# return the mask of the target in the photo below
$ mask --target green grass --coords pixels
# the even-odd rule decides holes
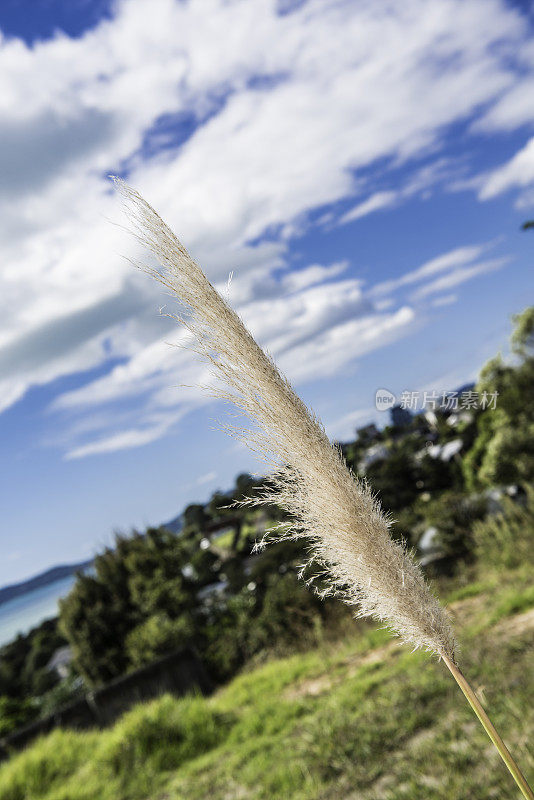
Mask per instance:
[[[523,591],[515,588],[511,589],[503,594],[496,603],[490,618],[491,622],[495,623],[503,618],[523,612],[534,606],[534,586],[526,586]]]
[[[495,585],[487,580],[484,581],[475,581],[452,591],[447,594],[446,599],[448,603],[459,601],[479,595]]]
[[[108,730],[80,733],[54,731],[0,767],[0,800],[227,800],[280,798],[286,800],[407,800],[516,798],[513,783],[444,667],[428,656],[399,647],[384,631],[358,624],[354,633],[337,643],[266,664],[240,676],[211,698],[193,697],[178,699],[168,696],[134,708]],[[534,737],[534,717],[530,704],[534,694],[533,629],[512,627],[513,635],[506,637],[506,620],[534,605],[534,594],[525,571],[506,572],[500,583],[462,589],[456,622],[462,645],[462,666],[482,693],[490,713],[527,774],[534,779],[534,761],[525,748]]]

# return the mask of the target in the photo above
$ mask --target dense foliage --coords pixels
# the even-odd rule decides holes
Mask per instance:
[[[533,483],[534,476],[534,306],[514,318],[516,325],[511,341],[512,350],[516,357],[515,363],[506,364],[500,355],[489,361],[482,369],[477,387],[478,392],[498,392],[498,406],[490,415],[482,412],[477,417],[477,436],[471,449],[464,461],[464,471],[468,490],[488,486],[515,483]]]
[[[25,636],[20,635],[0,649],[0,736],[29,722],[40,714],[40,704],[36,698],[45,697],[59,681],[59,677],[47,669],[47,665],[57,648],[66,645],[66,641],[58,629],[57,618],[44,622]]]
[[[14,640],[2,648],[0,662],[0,695],[5,695],[15,699],[29,696],[42,694],[54,685],[54,677],[46,668],[50,659],[58,647],[65,645],[66,641],[59,631],[57,621],[53,619],[44,622],[25,636],[20,635]]]

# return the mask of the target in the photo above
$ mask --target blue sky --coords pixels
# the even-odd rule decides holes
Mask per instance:
[[[54,564],[88,557],[109,541],[113,530],[158,523],[177,515],[188,502],[207,499],[215,488],[228,488],[237,472],[261,469],[246,451],[213,427],[224,411],[193,386],[210,380],[205,367],[174,343],[187,343],[187,335],[159,310],[172,311],[172,300],[122,257],[144,258],[120,225],[126,222],[107,175],[120,174],[141,191],[167,220],[321,418],[333,438],[346,439],[367,420],[385,421],[374,407],[375,390],[450,390],[474,378],[485,359],[506,346],[511,316],[532,302],[532,234],[520,232],[520,223],[534,214],[534,41],[528,4],[488,0],[318,1],[125,0],[116,3],[81,0],[6,0],[0,7],[0,453],[2,522],[0,584],[23,578]]]

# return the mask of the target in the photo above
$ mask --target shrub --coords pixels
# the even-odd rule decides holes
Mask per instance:
[[[188,615],[183,615],[177,619],[172,619],[166,614],[161,612],[151,616],[131,631],[126,638],[126,650],[130,663],[135,667],[139,667],[189,642],[193,635],[193,625],[191,619]]]
[[[447,491],[429,503],[425,510],[425,518],[427,523],[437,529],[440,548],[444,554],[456,556],[471,552],[473,548],[473,527],[477,520],[483,518],[486,512],[486,502],[484,498],[476,495],[467,496],[461,492]]]
[[[0,696],[0,736],[4,736],[32,721],[38,714],[38,708],[36,702],[29,699],[20,700],[4,696]]]
[[[475,554],[478,560],[484,564],[497,567],[516,567],[522,564],[534,562],[534,552],[532,531],[534,530],[534,488],[527,487],[525,503],[516,502],[507,496],[503,500],[503,512],[476,523],[473,528],[473,534]]]
[[[249,651],[253,654],[264,649],[274,649],[280,652],[307,644],[315,644],[320,637],[322,628],[321,617],[321,603],[317,595],[298,582],[296,576],[291,572],[280,577],[276,576],[269,583],[264,599],[261,613],[251,621],[249,636]]]

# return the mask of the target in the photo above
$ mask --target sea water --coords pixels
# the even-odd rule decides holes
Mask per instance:
[[[0,604],[0,646],[14,639],[18,633],[26,633],[45,619],[57,616],[58,612],[58,600],[68,594],[75,580],[75,576],[71,574],[45,586],[37,588],[17,597]]]

